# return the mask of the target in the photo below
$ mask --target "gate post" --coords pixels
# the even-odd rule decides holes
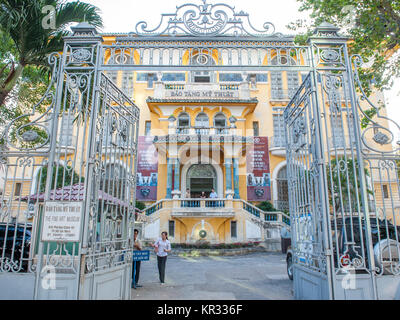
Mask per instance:
[[[66,61],[64,68],[64,73],[84,73],[90,75],[91,82],[86,84],[88,92],[88,98],[82,102],[87,104],[81,107],[84,110],[90,109],[90,116],[88,126],[88,132],[85,143],[86,145],[85,158],[86,162],[84,170],[84,196],[79,249],[79,261],[76,280],[76,299],[82,299],[83,295],[81,291],[85,277],[86,256],[88,252],[89,225],[90,215],[93,205],[90,200],[93,189],[93,166],[95,165],[93,157],[95,146],[95,127],[98,110],[98,96],[97,89],[100,81],[99,72],[99,67],[102,57],[101,46],[103,39],[97,32],[96,28],[85,22],[70,28],[73,32],[72,36],[65,37],[65,48],[64,53]]]
[[[315,148],[318,159],[314,159],[318,166],[319,188],[321,195],[322,225],[323,239],[323,248],[326,259],[326,269],[328,281],[328,296],[330,300],[335,299],[334,280],[334,267],[333,246],[331,234],[331,225],[329,208],[328,185],[326,174],[325,156],[327,147],[324,143],[323,135],[321,107],[320,105],[323,100],[318,93],[318,72],[322,66],[320,65],[322,52],[329,52],[338,45],[343,45],[348,40],[338,35],[339,28],[328,23],[324,22],[315,29],[314,34],[309,40],[312,72],[311,75],[312,87],[314,91],[312,95],[313,103],[312,102],[315,117],[316,133],[315,132],[316,143]],[[336,59],[331,62],[336,64]],[[329,58],[325,62],[330,63]],[[323,68],[328,67],[324,64]]]
[[[368,261],[367,267],[372,275],[375,269],[369,212],[367,184],[362,151],[360,127],[352,67],[348,52],[347,44],[349,39],[338,34],[340,29],[325,22],[316,28],[314,34],[309,41],[312,71],[313,107],[316,117],[315,121],[316,129],[316,151],[319,173],[319,189],[321,193],[323,231],[323,248],[327,261],[327,274],[330,299],[344,299],[349,290],[344,284],[343,275],[337,275],[336,270],[344,270],[341,259],[345,256],[345,252],[339,253],[338,234],[341,230],[337,225],[340,216],[344,228],[346,228],[345,216],[349,213],[351,229],[353,222],[353,214],[357,213],[365,218],[365,244]],[[352,122],[348,122],[348,126],[353,126],[354,137],[351,136],[351,128],[347,142],[344,135],[345,129],[338,132],[335,123],[344,128],[344,119],[352,117]],[[339,182],[336,195],[332,186],[335,182],[332,177],[338,170],[347,177],[345,182]],[[371,298],[377,299],[375,278],[371,275]],[[356,203],[352,203],[353,199],[349,195],[350,184],[354,184]],[[343,157],[338,156],[339,148],[343,148]],[[336,241],[334,245],[332,232],[335,233]],[[342,208],[335,208],[337,200]],[[352,278],[357,276],[348,271]],[[351,242],[345,238],[346,245]],[[343,166],[340,170],[335,167]],[[338,142],[344,144],[339,146]],[[352,178],[348,177],[352,174]]]

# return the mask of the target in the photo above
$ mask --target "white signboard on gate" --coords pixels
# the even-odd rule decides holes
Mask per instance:
[[[42,241],[55,242],[80,242],[81,226],[83,202],[69,202],[53,201],[51,202],[46,202],[44,208],[42,235]]]

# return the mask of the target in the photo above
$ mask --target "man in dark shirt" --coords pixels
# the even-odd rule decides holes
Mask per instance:
[[[139,279],[141,262],[139,261],[134,261],[134,267],[132,272],[134,272],[135,269],[136,271],[136,275],[132,274],[132,278],[135,277],[135,287],[141,287],[138,283]],[[142,249],[141,243],[139,239],[138,238],[138,234],[139,232],[136,228],[134,231],[134,250],[137,251],[141,251]],[[136,264],[136,268],[135,266]]]

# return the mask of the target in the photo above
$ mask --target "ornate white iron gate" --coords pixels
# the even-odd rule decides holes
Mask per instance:
[[[363,64],[359,56],[349,58],[345,39],[338,36],[338,29],[326,24],[317,29],[317,33],[310,41],[313,70],[307,77],[284,112],[286,128],[289,194],[294,260],[294,276],[295,298],[303,299],[400,299],[400,227],[399,158],[400,142],[396,140],[400,127],[386,116],[363,92],[357,70]]]
[[[51,55],[50,62],[53,66],[53,77],[50,87],[41,102],[28,114],[13,120],[8,126],[3,136],[2,167],[5,171],[0,216],[0,299],[129,299],[132,267],[133,227],[135,208],[136,172],[136,160],[138,136],[139,110],[130,99],[113,84],[99,69],[102,40],[91,26],[81,25],[73,30],[73,36],[66,38],[63,56]]]

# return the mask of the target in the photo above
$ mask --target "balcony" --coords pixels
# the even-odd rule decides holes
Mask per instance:
[[[211,217],[225,217],[227,218],[236,216],[232,205],[232,201],[224,199],[186,199],[184,200],[175,200],[179,205],[174,205],[171,215],[174,217],[200,217],[204,218]]]
[[[155,99],[184,100],[227,100],[246,100],[250,99],[250,87],[248,83],[172,83],[158,83],[155,85],[154,96]]]
[[[226,127],[169,127],[169,134],[164,136],[156,136],[154,142],[157,143],[173,142],[180,143],[223,143],[227,142],[232,143],[254,143],[254,136],[244,137],[242,131],[236,128]]]
[[[286,157],[286,140],[284,136],[275,136],[270,138],[270,150],[271,154],[277,156],[282,157]]]

